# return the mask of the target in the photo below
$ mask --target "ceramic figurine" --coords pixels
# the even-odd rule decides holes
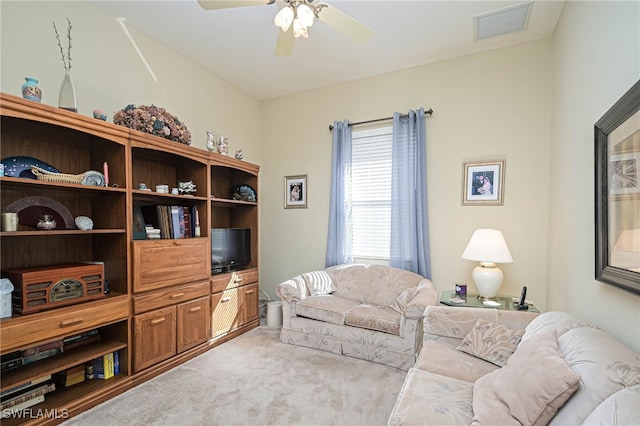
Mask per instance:
[[[235,154],[235,158],[239,160],[242,160],[244,158],[243,151],[241,150],[237,150]]]
[[[218,152],[222,155],[227,156],[228,154],[228,138],[224,136],[221,136],[218,141]]]
[[[107,117],[107,115],[105,111],[101,109],[95,109],[93,112],[93,117],[101,120],[106,121]]]
[[[52,230],[56,228],[57,224],[55,220],[53,219],[53,215],[48,214],[44,214],[39,220],[37,224],[37,228],[41,230]]]
[[[209,152],[215,152],[216,148],[216,145],[213,131],[207,131],[207,135],[206,146]]]

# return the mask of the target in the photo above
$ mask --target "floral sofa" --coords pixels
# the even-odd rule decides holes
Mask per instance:
[[[600,329],[562,312],[549,312],[541,314],[480,308],[463,308],[432,306],[426,310],[424,344],[414,368],[409,371],[389,419],[389,425],[591,425],[637,425],[640,418],[640,356]]]
[[[278,285],[276,291],[282,300],[283,314],[282,342],[331,352],[407,370],[413,366],[422,345],[423,333],[423,317],[426,307],[436,303],[437,295],[431,281],[417,274],[408,271],[381,265],[349,264],[331,267],[323,270],[305,273]]]

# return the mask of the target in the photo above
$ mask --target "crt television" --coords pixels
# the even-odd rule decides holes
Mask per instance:
[[[213,228],[211,231],[211,261],[213,274],[231,271],[241,268],[251,262],[251,229],[247,228]]]

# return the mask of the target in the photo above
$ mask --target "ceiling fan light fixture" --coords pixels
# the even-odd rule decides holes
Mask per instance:
[[[313,25],[315,16],[314,12],[308,5],[304,4],[300,4],[297,8],[297,16],[303,26],[307,27],[311,27]]]
[[[300,20],[301,19],[295,18],[293,22],[293,26],[294,38],[300,38],[298,37],[308,38],[309,37],[307,27],[302,24]]]
[[[286,32],[294,21],[294,10],[290,7],[284,7],[277,13],[274,19],[274,23],[276,26],[281,28],[283,32]]]

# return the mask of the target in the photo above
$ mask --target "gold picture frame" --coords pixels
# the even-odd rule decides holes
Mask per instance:
[[[463,162],[463,172],[462,205],[503,205],[505,165],[505,160],[494,160],[496,161],[474,162]]]

